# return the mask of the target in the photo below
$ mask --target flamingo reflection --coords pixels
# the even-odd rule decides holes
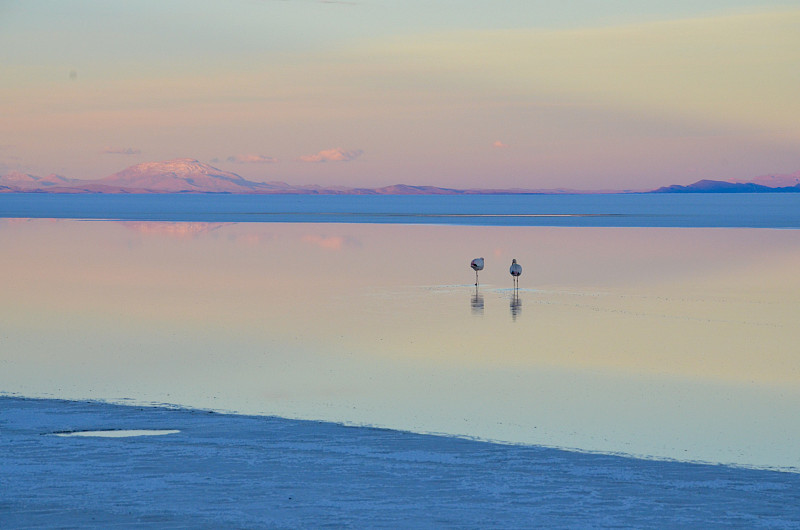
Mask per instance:
[[[521,314],[522,306],[522,301],[519,295],[518,289],[514,289],[510,303],[510,309],[513,322],[516,321],[517,317]]]
[[[475,290],[471,297],[471,309],[473,314],[482,316],[484,311],[484,299],[483,295],[479,291],[476,284]]]

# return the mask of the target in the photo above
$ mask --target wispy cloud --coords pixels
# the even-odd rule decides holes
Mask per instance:
[[[797,84],[794,72],[800,53],[797,28],[800,23],[800,9],[791,9],[712,16],[605,27],[555,31],[532,31],[527,29],[469,30],[426,35],[412,41],[387,38],[386,47],[372,46],[369,52],[383,55],[404,78],[447,88],[454,93],[503,87],[498,96],[515,98],[525,94],[542,95],[560,104],[573,103],[651,117],[655,116],[731,126],[754,126],[797,139]],[[434,70],[424,77],[416,75],[418,64],[447,64],[449,68]],[[548,50],[544,53],[509,53],[509,50]]]
[[[238,163],[266,164],[277,163],[278,159],[273,157],[257,154],[247,154],[245,155],[234,155],[227,157],[226,162]]]
[[[496,141],[491,145],[496,148],[503,149],[508,147],[508,145],[499,140]]]
[[[141,150],[128,147],[129,148],[106,148],[103,150],[103,154],[126,155],[137,155],[141,154]]]
[[[331,161],[340,162],[346,162],[351,161],[359,157],[363,154],[363,150],[358,149],[346,151],[341,148],[332,148],[334,149],[323,150],[313,155],[300,156],[299,160],[305,162],[327,162]]]

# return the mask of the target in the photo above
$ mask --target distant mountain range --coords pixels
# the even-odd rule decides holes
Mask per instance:
[[[17,172],[11,172],[0,178],[0,192],[77,193],[217,193],[244,194],[287,194],[418,195],[512,194],[623,193],[673,193],[800,192],[800,171],[792,174],[760,176],[748,181],[728,181],[702,180],[688,186],[674,185],[651,190],[611,190],[593,191],[566,189],[459,189],[430,186],[413,186],[401,184],[376,188],[359,188],[339,186],[293,185],[283,182],[258,182],[250,181],[234,173],[221,170],[193,159],[185,158],[159,162],[141,163],[109,176],[97,180],[74,179],[54,174],[44,177]]]

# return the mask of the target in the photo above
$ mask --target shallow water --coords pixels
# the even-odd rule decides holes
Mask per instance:
[[[39,220],[0,220],[0,366],[0,391],[28,396],[169,403],[245,413],[328,420],[585,450],[762,467],[800,468],[796,442],[800,434],[800,329],[795,325],[800,299],[800,233],[794,230],[431,226],[384,224],[247,223]],[[513,256],[524,266],[519,292],[513,292],[507,268]],[[468,261],[480,255],[487,259],[478,289]]]

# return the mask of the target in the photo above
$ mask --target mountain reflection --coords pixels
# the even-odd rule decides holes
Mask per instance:
[[[121,221],[118,223],[127,228],[146,235],[161,235],[178,238],[187,238],[210,233],[224,226],[230,225],[234,223],[187,222],[144,221],[143,221]]]

